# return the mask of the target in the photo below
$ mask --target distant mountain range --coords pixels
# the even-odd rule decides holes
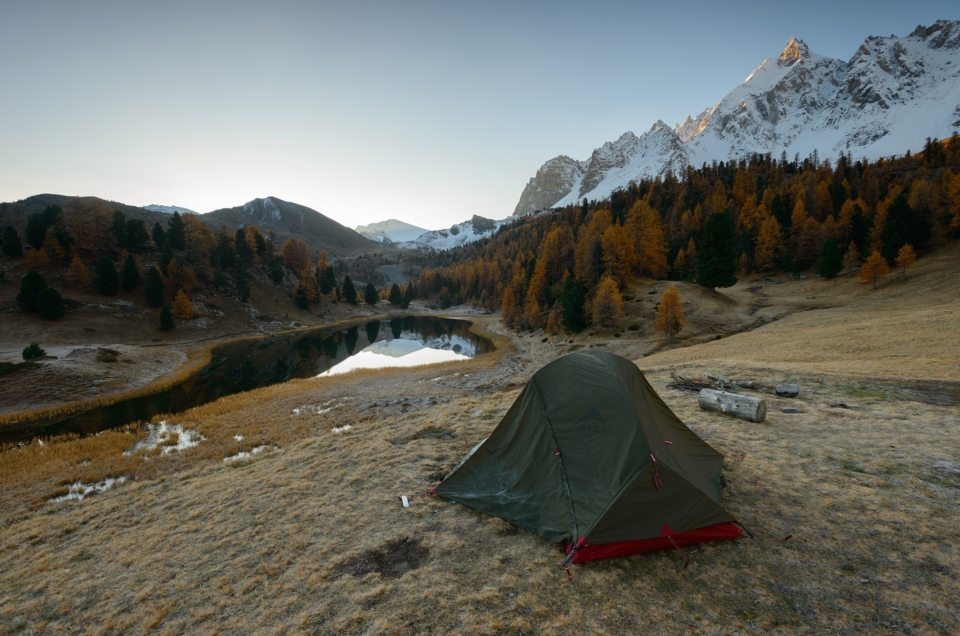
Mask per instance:
[[[379,243],[393,243],[414,240],[421,235],[430,231],[395,219],[388,219],[388,220],[367,225],[356,226],[355,231],[364,236]]]
[[[440,251],[471,243],[493,235],[501,226],[514,221],[514,219],[498,220],[493,220],[474,215],[470,220],[454,225],[447,229],[425,232],[413,240],[396,243],[397,247],[404,249]]]
[[[868,37],[848,62],[812,53],[803,41],[792,38],[778,57],[766,59],[738,86],[716,104],[672,127],[659,121],[639,137],[629,132],[595,150],[588,159],[579,161],[563,155],[547,161],[528,182],[513,213],[521,216],[541,209],[572,204],[585,199],[602,199],[633,181],[682,171],[715,161],[737,160],[756,154],[805,158],[816,150],[820,158],[836,158],[841,154],[872,159],[919,150],[927,137],[945,138],[960,129],[960,21],[941,20],[928,27],[919,26],[908,37]]]
[[[496,221],[475,215],[469,220],[452,226],[448,229],[430,231],[393,219],[355,228],[358,232],[370,239],[402,249],[440,251],[473,242],[492,235],[501,226],[510,220]]]

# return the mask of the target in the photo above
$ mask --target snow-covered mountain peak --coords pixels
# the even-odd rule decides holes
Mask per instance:
[[[242,207],[244,214],[261,220],[270,219],[275,222],[280,220],[282,216],[281,210],[276,199],[271,196],[263,198],[257,198],[246,203]]]
[[[808,46],[800,39],[793,37],[789,41],[779,57],[777,62],[781,66],[790,66],[804,58],[808,57],[810,52]]]
[[[868,37],[848,62],[816,54],[802,40],[792,37],[778,57],[765,58],[741,84],[714,105],[670,128],[659,121],[640,137],[628,132],[594,150],[588,159],[579,162],[564,155],[546,162],[524,189],[514,214],[519,215],[589,199],[601,199],[632,182],[715,161],[732,161],[759,154],[807,157],[815,151],[823,158],[834,158],[842,153],[872,159],[918,149],[927,137],[945,138],[960,130],[960,21],[941,20],[928,27],[918,27],[907,37]]]

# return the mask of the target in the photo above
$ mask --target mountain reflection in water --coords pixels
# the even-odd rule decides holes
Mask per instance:
[[[469,321],[430,317],[407,316],[362,324],[334,332],[325,328],[228,343],[214,348],[208,365],[197,373],[169,389],[72,414],[39,421],[35,420],[0,427],[0,443],[66,433],[91,434],[137,421],[148,421],[155,415],[177,413],[234,394],[295,379],[337,374],[357,368],[377,368],[385,366],[410,366],[450,360],[460,360],[495,350],[492,342],[471,332]],[[378,364],[364,364],[374,360]]]

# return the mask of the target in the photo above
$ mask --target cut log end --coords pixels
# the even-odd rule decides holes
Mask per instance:
[[[698,402],[701,409],[727,414],[742,419],[758,423],[765,421],[767,409],[765,401],[758,398],[711,389],[702,389],[699,395]]]

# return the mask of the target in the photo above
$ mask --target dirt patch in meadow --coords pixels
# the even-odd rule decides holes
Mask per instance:
[[[346,575],[351,575],[360,577],[374,572],[384,579],[397,579],[410,570],[414,570],[422,566],[429,556],[429,549],[423,545],[422,540],[405,537],[394,540],[388,541],[383,545],[375,549],[366,550],[354,557],[348,559],[334,568],[332,577],[336,579]]]

